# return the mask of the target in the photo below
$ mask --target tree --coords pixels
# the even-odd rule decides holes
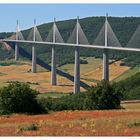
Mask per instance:
[[[36,91],[31,89],[28,84],[18,82],[14,82],[12,83],[11,83],[7,86],[4,87],[0,89],[0,112],[1,114],[18,113],[41,113],[43,109],[40,106],[37,102],[36,97],[36,96],[40,93]]]
[[[92,101],[94,102],[95,108],[96,109],[116,109],[120,108],[120,103],[122,95],[122,91],[116,84],[112,84],[112,86],[108,81],[103,81],[105,80],[101,81],[101,82],[97,84],[98,85],[89,91],[92,93]]]

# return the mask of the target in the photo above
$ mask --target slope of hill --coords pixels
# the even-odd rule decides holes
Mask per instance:
[[[121,86],[124,92],[123,93],[124,95],[123,100],[140,100],[140,72],[137,72],[136,74],[128,78],[126,78],[126,79],[119,82],[118,81],[118,85],[120,88]]]

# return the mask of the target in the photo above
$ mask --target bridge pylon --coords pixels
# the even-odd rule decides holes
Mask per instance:
[[[32,73],[36,73],[36,48],[35,44],[33,44],[32,49]],[[36,39],[35,34],[36,20],[34,18],[34,25],[33,30],[34,28],[33,35],[33,40],[35,43]]]
[[[108,18],[108,14],[106,14],[105,25],[105,46],[103,54],[103,80],[109,81],[109,50],[105,48],[108,46],[108,31],[107,27],[108,23],[107,16]]]
[[[74,73],[74,93],[79,93],[80,91],[80,53],[79,46],[75,46],[75,58]],[[76,27],[77,25],[76,30],[76,45],[80,44],[79,43],[79,17],[77,17],[77,22]]]
[[[19,60],[18,59],[19,54],[18,53],[18,45],[15,41],[15,61]],[[16,34],[16,40],[18,40],[18,36],[19,28],[18,21],[17,19],[17,23]]]
[[[56,52],[55,45],[53,45],[52,48],[52,60],[51,64],[52,62],[51,71],[51,85],[56,85],[57,84],[56,73]],[[56,29],[56,26],[55,19],[54,17],[53,30],[53,43],[57,42],[56,41],[56,31],[55,33]]]

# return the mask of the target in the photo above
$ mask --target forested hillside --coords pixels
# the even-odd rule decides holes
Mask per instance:
[[[140,81],[140,74],[139,72],[134,75],[128,78],[126,78],[126,79],[119,82],[117,84],[119,88],[122,88],[123,92],[123,100],[139,100],[140,98],[140,83],[139,85]]]
[[[108,20],[112,28],[122,47],[126,47],[133,34],[137,28],[140,23],[140,17],[108,17]],[[83,30],[90,44],[92,44],[95,40],[103,25],[105,21],[105,17],[90,17],[86,18],[80,19],[80,23]],[[110,51],[110,58],[113,59],[120,59],[125,58],[124,60],[126,65],[134,66],[140,64],[140,57],[139,53],[130,52]],[[67,63],[73,63],[74,61],[74,49],[72,48],[64,47],[61,47],[57,48],[57,64],[61,65]],[[70,19],[72,20],[60,21],[56,22],[56,23],[61,34],[66,43],[68,39],[74,28],[76,23],[76,19]],[[41,45],[37,47],[37,56],[44,61],[48,63],[52,62],[51,61],[51,47],[49,46],[45,46]],[[96,49],[89,49],[81,48],[80,51],[80,55],[83,56],[89,56],[102,57],[102,50]],[[38,29],[44,41],[47,36],[49,32],[52,27],[52,23],[46,23],[48,24],[43,24],[38,26]],[[13,51],[7,51],[4,47],[0,47],[0,59],[8,59],[14,57],[14,55]],[[23,45],[23,44],[19,46],[23,48],[27,51],[31,53],[31,46]],[[13,33],[0,33],[0,38],[4,38],[9,36]],[[25,38],[26,39],[30,31],[30,29],[23,31],[22,32]],[[137,42],[136,44],[132,44],[131,48],[132,47],[140,47],[140,44]]]

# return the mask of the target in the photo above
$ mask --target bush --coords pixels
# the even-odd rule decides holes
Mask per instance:
[[[19,131],[36,131],[40,128],[39,127],[38,125],[33,123],[34,124],[29,124],[29,125],[25,127],[25,126],[20,128]]]
[[[55,102],[55,97],[54,99],[50,97],[44,98],[46,97],[40,97],[39,99],[38,97],[38,102],[41,107],[42,107],[44,111],[44,113],[49,111],[47,110],[52,110],[52,106]]]
[[[90,91],[92,94],[92,100],[94,103],[95,109],[116,109],[120,108],[120,103],[122,96],[123,89],[122,89],[115,84],[115,83],[111,85],[109,82],[103,80],[103,82],[102,80],[99,84],[98,83],[96,87],[90,90]]]
[[[138,87],[133,87],[132,89],[128,91],[128,90],[124,92],[124,94],[123,99],[128,100],[139,100],[140,98],[140,86],[136,86]]]
[[[36,91],[31,89],[28,84],[16,82],[12,82],[14,83],[11,83],[7,86],[0,89],[0,112],[1,114],[18,113],[40,113],[44,110],[43,109],[38,103],[36,99],[36,96],[40,93]]]
[[[59,98],[43,98],[39,99],[39,102],[42,106],[44,108],[47,110],[59,111],[66,110],[87,110],[104,109],[116,109],[120,108],[120,102],[122,95],[122,91],[124,91],[115,84],[109,84],[109,82],[103,81],[102,82],[97,85],[98,86],[93,87],[86,92],[83,93],[73,94]]]
[[[69,94],[71,95],[64,96],[60,98],[52,98],[50,97],[46,98],[42,98],[38,99],[38,101],[42,107],[46,109],[47,110],[59,111],[66,110],[88,110],[92,108],[92,105],[89,104],[92,102],[90,96],[89,98],[89,94],[85,92],[86,93],[73,94]]]

